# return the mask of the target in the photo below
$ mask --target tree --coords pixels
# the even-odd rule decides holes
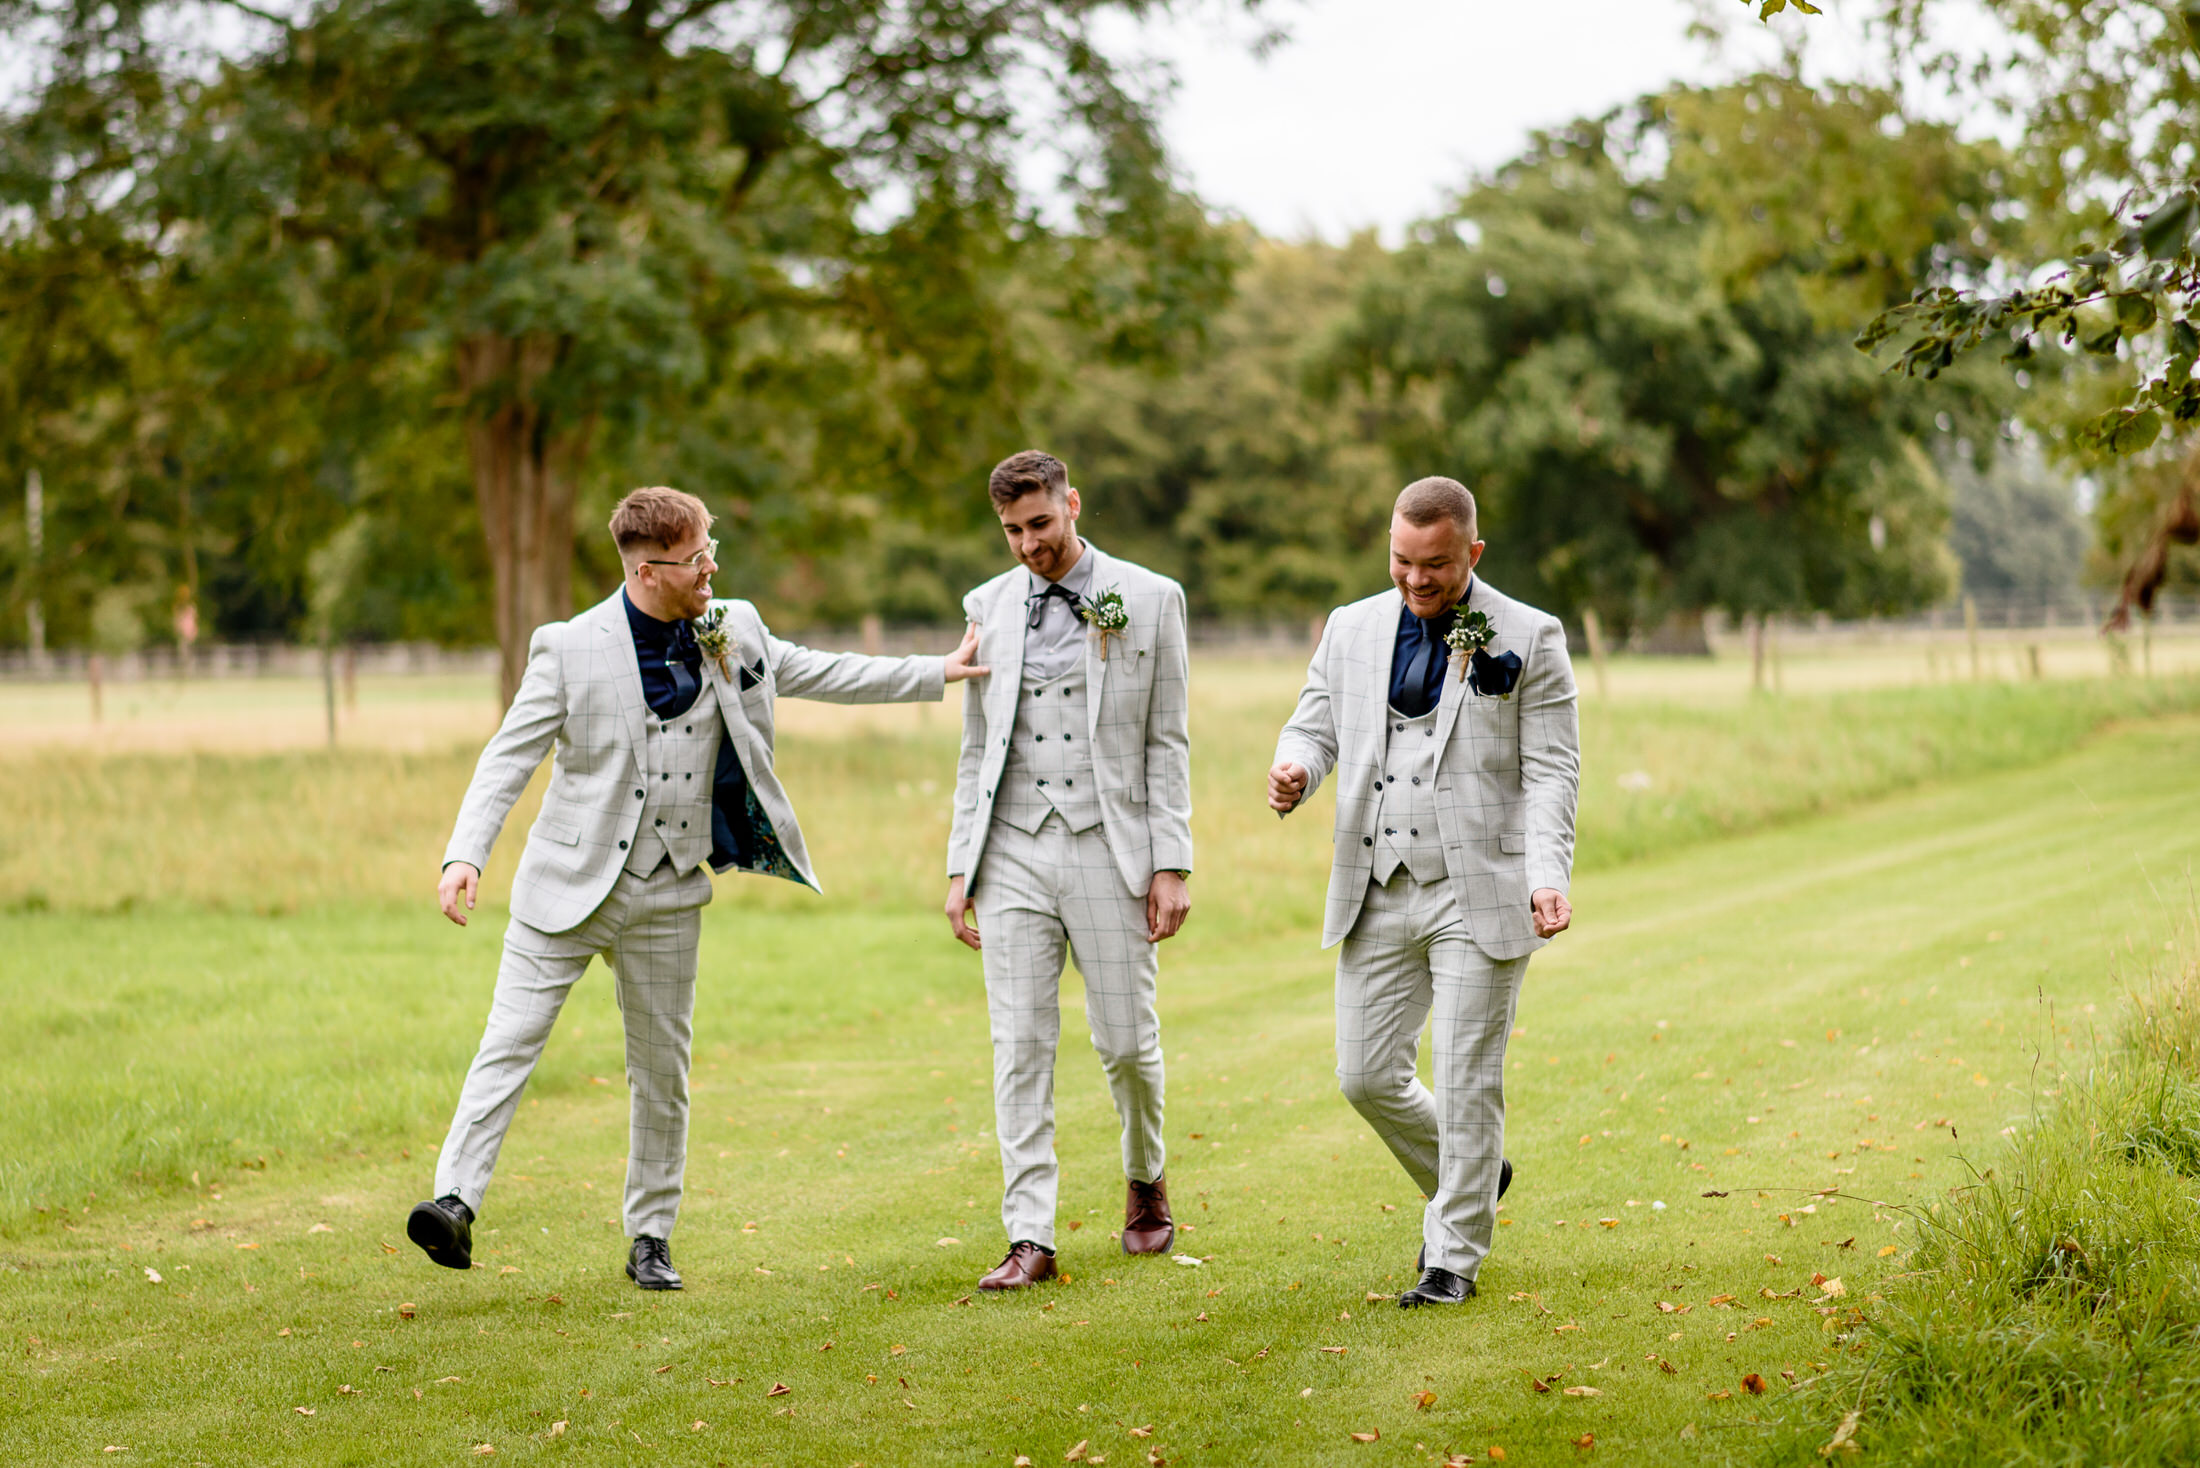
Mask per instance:
[[[1674,620],[1701,647],[1702,611],[1873,613],[1919,605],[1947,587],[1946,489],[1926,447],[1964,418],[1991,437],[1993,406],[1974,393],[1927,394],[1883,377],[1849,347],[1841,322],[1864,300],[1880,306],[1985,254],[1944,248],[1953,225],[1982,229],[1993,194],[1994,155],[1902,117],[1888,96],[1861,88],[1811,89],[1791,77],[1763,76],[1716,90],[1681,89],[1616,115],[1539,135],[1527,154],[1471,188],[1362,290],[1356,316],[1334,345],[1332,372],[1386,406],[1386,437],[1401,475],[1452,471],[1475,485],[1487,503],[1492,578],[1567,611],[1592,609],[1617,630]]]
[[[1985,0],[2008,46],[2000,56],[1947,48],[1933,39],[1934,0],[1888,0],[1880,9],[1895,55],[1916,61],[1960,98],[1984,101],[2022,120],[2012,199],[2033,222],[2003,253],[1992,280],[1935,283],[1872,318],[1858,337],[1868,351],[1890,350],[1898,371],[1933,378],[1982,348],[1995,347],[2020,376],[2030,376],[2044,347],[2077,348],[2100,369],[2093,381],[2070,383],[2071,452],[2100,459],[2163,457],[2162,434],[2184,434],[2200,415],[2200,248],[2200,202],[2192,162],[2200,141],[2199,7],[2186,4],[2103,5],[2091,0]],[[2159,485],[2152,533],[2135,539],[2111,627],[2127,626],[2131,609],[2150,610],[2177,548],[2200,543],[2200,452],[2177,473],[2138,472],[2129,482]],[[2130,524],[2130,503],[2117,501],[2119,539]]]
[[[331,0],[288,20],[230,0],[259,25],[253,42],[203,78],[152,38],[180,13],[173,1],[0,0],[0,33],[53,36],[45,85],[9,132],[31,138],[76,115],[85,143],[47,151],[10,191],[40,222],[45,197],[64,182],[106,205],[171,296],[162,323],[208,402],[198,443],[284,486],[332,482],[337,503],[396,464],[421,423],[459,428],[493,583],[492,614],[509,695],[534,624],[570,613],[575,509],[596,451],[609,438],[646,459],[800,459],[822,469],[826,499],[859,485],[891,504],[922,503],[949,474],[969,474],[1029,373],[1003,295],[1018,263],[1041,254],[1063,268],[1050,304],[1115,351],[1132,356],[1193,329],[1227,286],[1226,257],[1169,181],[1148,102],[1092,34],[1104,14],[1143,14],[1151,0],[949,0],[914,8],[881,0],[631,0],[617,7],[552,0],[489,8],[467,0]],[[1049,232],[1016,177],[1014,143],[1043,129],[1064,159],[1062,188],[1084,231]],[[746,442],[683,446],[679,420],[691,412]],[[808,518],[831,520],[834,507],[810,496]]]

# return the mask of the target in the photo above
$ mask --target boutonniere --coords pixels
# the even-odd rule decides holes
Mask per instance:
[[[698,644],[705,656],[716,663],[722,677],[730,679],[732,675],[727,662],[732,653],[731,637],[724,627],[725,607],[713,607],[705,616],[690,622]]]
[[[1079,602],[1077,613],[1099,637],[1102,659],[1107,659],[1109,639],[1123,634],[1128,628],[1129,618],[1126,604],[1119,588],[1110,588],[1089,601]]]
[[[1523,667],[1522,660],[1515,651],[1494,656],[1488,651],[1495,639],[1494,629],[1486,613],[1470,609],[1458,616],[1445,640],[1471,688],[1477,695],[1507,699],[1517,685]]]

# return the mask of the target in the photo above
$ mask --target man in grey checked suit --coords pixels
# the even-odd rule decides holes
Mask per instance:
[[[774,697],[784,695],[848,703],[938,700],[947,682],[974,676],[972,635],[949,657],[878,658],[816,652],[773,637],[749,602],[711,598],[716,548],[703,502],[676,490],[648,487],[626,496],[609,522],[626,573],[620,591],[570,620],[535,629],[524,679],[502,724],[481,755],[447,850],[439,897],[444,914],[462,927],[504,819],[546,754],[553,754],[552,780],[519,862],[492,1009],[437,1164],[436,1197],[413,1208],[407,1233],[437,1264],[470,1269],[470,1231],[522,1092],[568,992],[597,955],[611,967],[626,1038],[631,1137],[624,1200],[630,1275],[643,1289],[680,1289],[667,1245],[681,1199],[688,1120],[688,1077],[701,910],[713,893],[705,867],[743,870],[818,887],[792,805],[772,770]]]
[[[1464,1302],[1493,1240],[1496,1204],[1511,1176],[1503,1154],[1503,1059],[1528,955],[1566,927],[1579,772],[1576,689],[1560,623],[1472,576],[1482,552],[1472,495],[1455,480],[1428,477],[1407,487],[1398,500],[1389,534],[1393,589],[1331,613],[1295,712],[1282,731],[1268,782],[1271,808],[1287,814],[1334,772],[1338,806],[1322,946],[1342,945],[1336,979],[1339,1084],[1426,1197],[1419,1281],[1399,1297],[1401,1307]],[[1418,1036],[1433,1007],[1434,1093],[1415,1077]],[[1445,643],[1455,625],[1472,630],[1479,612],[1493,635],[1469,656]]]
[[[1060,1033],[1059,986],[1067,950],[1083,977],[1089,1026],[1122,1126],[1122,1163],[1127,1182],[1122,1248],[1129,1254],[1165,1253],[1175,1238],[1164,1178],[1164,1072],[1156,1009],[1157,945],[1178,931],[1189,909],[1190,832],[1187,633],[1183,593],[1175,582],[1094,548],[1075,533],[1082,503],[1058,458],[1026,450],[1000,463],[988,490],[1019,566],[972,591],[963,604],[991,673],[969,686],[950,840],[946,913],[955,937],[983,955],[995,1074],[996,1125],[1003,1164],[1008,1256],[979,1282],[987,1290],[1016,1289],[1053,1277],[1058,1168],[1054,1150],[1054,1069]],[[1119,604],[1122,626],[1106,631]]]

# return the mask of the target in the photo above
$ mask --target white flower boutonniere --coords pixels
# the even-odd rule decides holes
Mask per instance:
[[[1460,613],[1445,639],[1455,659],[1462,668],[1472,654],[1486,650],[1494,642],[1494,630],[1486,614],[1477,609]]]
[[[728,662],[732,649],[730,637],[724,626],[725,612],[724,607],[714,607],[705,617],[696,619],[691,623],[698,645],[704,654],[717,664],[722,677],[730,679],[732,675]]]
[[[1119,588],[1110,588],[1089,601],[1081,602],[1078,607],[1078,614],[1099,637],[1102,659],[1107,659],[1110,639],[1123,634],[1128,629],[1129,619],[1123,596]]]

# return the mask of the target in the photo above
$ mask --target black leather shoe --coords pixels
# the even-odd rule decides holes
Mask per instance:
[[[1428,1304],[1459,1304],[1475,1296],[1475,1283],[1442,1268],[1427,1268],[1414,1288],[1397,1297],[1400,1308],[1411,1308]]]
[[[684,1282],[671,1265],[668,1241],[648,1236],[639,1236],[634,1240],[626,1270],[630,1278],[643,1290],[681,1290]]]
[[[407,1236],[427,1253],[433,1263],[457,1270],[470,1270],[472,1266],[470,1247],[470,1225],[474,1217],[472,1211],[454,1194],[416,1204],[408,1217]]]

